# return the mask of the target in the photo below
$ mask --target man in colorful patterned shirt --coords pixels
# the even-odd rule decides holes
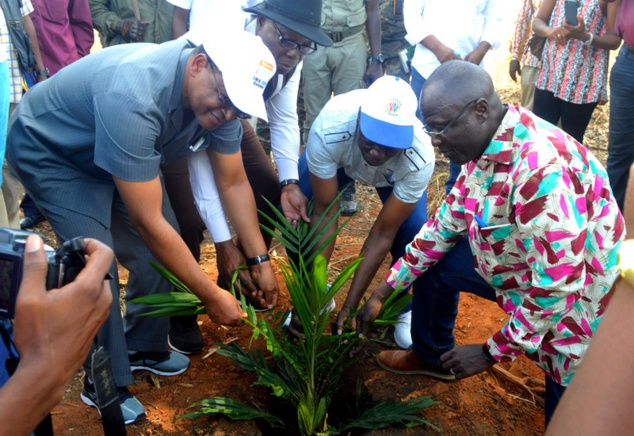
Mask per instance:
[[[618,274],[616,252],[624,233],[624,222],[610,190],[605,169],[587,149],[560,129],[518,106],[510,107],[502,105],[487,72],[468,62],[450,61],[440,66],[423,86],[421,109],[434,147],[453,162],[464,165],[455,185],[435,216],[421,230],[373,294],[358,319],[359,333],[365,334],[385,298],[395,287],[408,285],[418,277],[422,284],[414,294],[412,328],[413,348],[408,351],[384,351],[377,356],[378,363],[385,369],[402,374],[422,374],[445,380],[461,379],[485,371],[497,362],[511,361],[523,353],[546,372],[546,415],[548,419],[579,364],[608,303],[610,290]],[[467,291],[497,302],[511,317],[503,327],[483,344],[455,346],[453,332],[460,291]]]

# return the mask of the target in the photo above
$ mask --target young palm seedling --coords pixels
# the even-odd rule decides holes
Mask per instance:
[[[271,406],[266,412],[234,401],[225,397],[213,397],[191,405],[195,411],[180,418],[196,418],[213,414],[223,414],[232,419],[262,419],[278,432],[306,435],[347,433],[355,429],[375,429],[398,423],[413,426],[429,423],[415,413],[435,403],[427,396],[399,402],[385,402],[366,408],[360,399],[349,401],[360,405],[347,416],[328,419],[336,414],[328,410],[332,400],[342,394],[342,379],[347,368],[354,360],[349,356],[362,340],[349,326],[342,335],[331,334],[329,311],[323,310],[352,276],[362,259],[356,260],[343,269],[328,288],[327,261],[319,254],[347,222],[343,223],[329,239],[322,241],[323,231],[317,231],[328,210],[312,227],[303,221],[293,228],[275,207],[270,208],[278,213],[276,217],[265,217],[269,225],[262,229],[277,238],[289,254],[289,262],[280,266],[297,320],[302,324],[302,337],[292,337],[283,326],[290,311],[278,309],[259,317],[251,306],[246,309],[248,317],[245,321],[252,329],[252,339],[264,338],[269,359],[261,349],[248,350],[234,342],[229,345],[221,344],[218,353],[226,356],[237,365],[256,374],[257,378],[255,384],[267,387],[278,400],[278,407]],[[164,315],[204,313],[203,306],[176,278],[160,267],[156,266],[162,274],[172,282],[179,291],[165,296],[154,295],[135,300],[154,308],[149,314]],[[397,298],[398,290],[385,303],[374,325],[396,324],[398,313],[411,301],[411,296]],[[326,228],[339,217],[336,212],[322,228]],[[358,397],[362,397],[364,390],[361,382],[355,391]]]

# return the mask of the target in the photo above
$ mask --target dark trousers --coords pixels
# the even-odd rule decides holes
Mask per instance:
[[[187,163],[186,159],[161,166],[164,178],[166,190],[180,228],[183,239],[196,259],[200,260],[200,243],[202,242],[205,225],[199,215],[191,188]],[[267,203],[263,200],[263,196],[276,205],[279,204],[280,191],[278,177],[270,159],[266,154],[254,130],[248,122],[242,121],[243,133],[241,148],[243,163],[248,179],[254,194],[257,208],[270,216],[274,216]],[[266,234],[262,234],[268,247],[272,238]],[[258,218],[262,224],[266,221],[259,215]]]
[[[491,301],[496,301],[496,291],[475,271],[472,251],[467,238],[464,237],[438,262],[418,278],[414,283],[414,291],[412,325],[413,352],[421,359],[436,366],[440,366],[440,356],[455,347],[453,331],[458,310],[460,291],[468,292]],[[547,376],[546,385],[545,416],[548,423],[565,389]]]
[[[25,217],[30,217],[35,216],[41,213],[37,207],[35,203],[28,193],[25,193],[20,203],[20,207],[23,211]]]
[[[578,104],[567,102],[556,97],[552,92],[543,90],[536,88],[535,92],[533,113],[536,115],[554,125],[557,125],[561,120],[561,128],[580,143],[583,143],[585,132],[594,111],[598,103]]]
[[[626,187],[628,182],[630,166],[634,163],[634,50],[624,44],[612,68],[610,78],[610,110],[607,171],[612,189],[620,209],[623,211]]]
[[[146,295],[172,292],[172,286],[157,273],[151,265],[151,261],[157,262],[132,224],[122,199],[116,190],[111,205],[103,205],[103,214],[99,217],[93,217],[66,207],[66,205],[50,203],[38,185],[32,186],[25,184],[27,190],[51,225],[60,244],[74,237],[80,236],[97,239],[112,248],[119,263],[129,271],[126,289],[126,314],[122,321],[119,297],[119,282],[117,262],[113,262],[109,271],[112,278],[109,282],[113,298],[109,316],[98,332],[98,343],[106,349],[110,355],[115,379],[117,386],[126,386],[133,383],[127,350],[137,351],[164,352],[167,346],[168,320],[161,317],[142,317],[136,316],[144,310],[143,306],[131,304],[129,300]],[[72,188],[68,189],[70,198],[78,198],[85,192],[93,192],[101,186],[105,189],[110,189],[105,183],[86,178],[85,182],[75,177]],[[176,221],[164,190],[162,213],[166,220],[176,229]],[[84,365],[87,370],[90,360],[90,355]],[[28,180],[24,174],[20,174],[22,180]]]
[[[545,407],[545,423],[547,427],[554,413],[559,401],[560,401],[565,391],[566,387],[558,384],[553,380],[549,377],[546,377]]]

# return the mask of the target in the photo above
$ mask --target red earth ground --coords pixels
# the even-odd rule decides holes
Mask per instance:
[[[375,365],[375,354],[385,347],[371,343],[360,355],[352,368],[352,375],[362,378],[373,400],[404,399],[419,396],[430,396],[439,403],[426,409],[421,414],[445,434],[540,434],[544,432],[543,403],[543,373],[524,357],[511,364],[498,365],[523,381],[526,388],[495,371],[490,371],[456,383],[444,383],[422,376],[404,376],[388,373]],[[251,386],[255,379],[253,374],[239,368],[222,356],[215,354],[205,358],[208,351],[215,343],[236,337],[241,346],[249,347],[250,331],[247,326],[230,327],[215,325],[207,317],[199,316],[206,345],[202,355],[192,356],[190,369],[184,375],[173,377],[158,377],[142,372],[135,373],[135,383],[130,389],[146,407],[147,419],[127,427],[130,435],[178,435],[182,434],[211,435],[258,434],[259,430],[255,422],[233,422],[221,417],[175,421],[177,417],[184,414],[191,403],[213,396],[225,396],[247,403],[263,403],[266,399],[267,391]],[[508,318],[496,304],[468,294],[462,294],[455,333],[458,344],[481,343],[495,332]],[[102,435],[101,423],[96,411],[85,406],[80,400],[81,373],[73,381],[63,401],[53,412],[56,435]],[[379,209],[379,201],[371,188],[361,187],[357,190],[362,208],[339,237],[331,268],[340,269],[357,256],[365,236]],[[215,258],[211,241],[205,241],[201,263],[210,276],[215,276]],[[391,427],[371,434],[407,434],[437,433],[432,427],[421,427],[407,430],[402,427]],[[283,249],[274,245],[272,252],[275,264],[283,260]],[[346,296],[343,290],[336,298],[339,308]],[[439,162],[438,173],[442,174],[446,164]],[[287,306],[289,301],[285,297],[280,305]],[[431,186],[430,199],[435,194]],[[382,271],[388,268],[385,262]]]

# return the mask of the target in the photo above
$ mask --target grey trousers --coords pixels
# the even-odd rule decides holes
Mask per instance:
[[[125,295],[125,315],[122,316],[119,287],[119,279],[116,261],[112,265],[109,272],[113,279],[109,281],[114,300],[108,318],[98,333],[98,344],[104,347],[110,354],[117,386],[126,386],[133,383],[128,356],[128,350],[139,351],[162,352],[167,350],[168,317],[136,317],[141,308],[127,302],[142,295],[162,293],[173,291],[171,285],[158,274],[150,264],[150,260],[156,260],[132,225],[122,200],[116,191],[111,205],[104,205],[104,214],[111,213],[111,227],[108,228],[94,218],[57,204],[52,204],[42,197],[40,191],[26,186],[27,190],[51,225],[60,242],[79,236],[97,239],[113,249],[118,262],[129,271]],[[163,216],[178,231],[175,217],[163,186]],[[81,186],[81,180],[72,182]]]

